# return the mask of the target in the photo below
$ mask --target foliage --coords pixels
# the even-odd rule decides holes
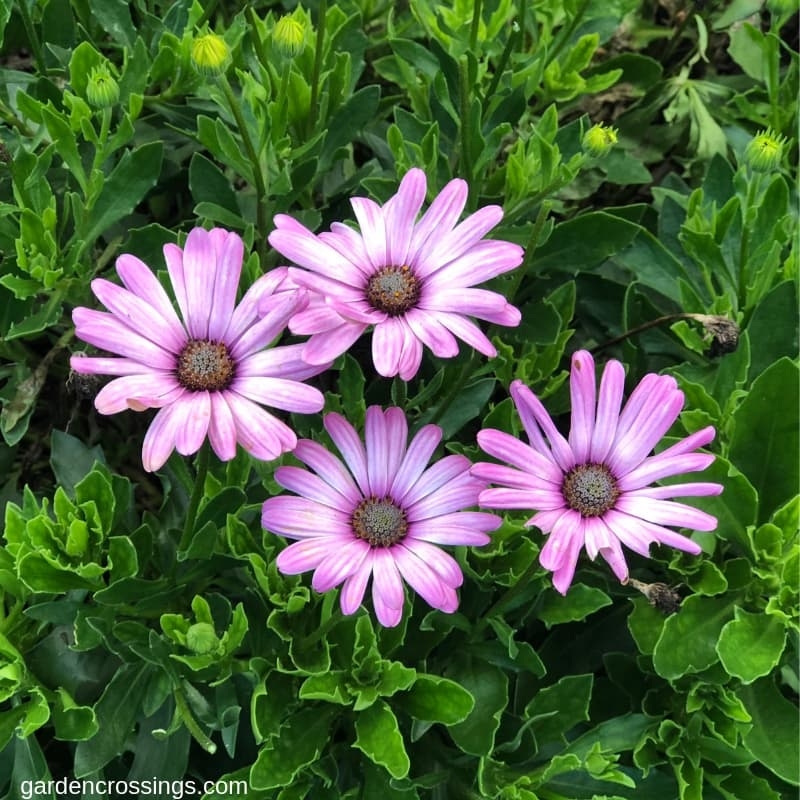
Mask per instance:
[[[636,3],[631,0],[546,2],[325,0],[287,10],[275,2],[15,0],[0,5],[0,444],[5,512],[0,562],[0,794],[18,799],[24,782],[58,779],[246,780],[251,798],[404,798],[778,800],[799,786],[798,759],[798,355],[797,118],[797,2]],[[626,362],[630,387],[649,371],[673,374],[687,398],[674,438],[714,425],[716,460],[701,479],[724,484],[723,495],[695,500],[720,521],[714,534],[696,534],[703,556],[658,552],[629,561],[637,580],[674,585],[684,602],[668,617],[586,557],[567,596],[558,595],[537,560],[543,537],[510,512],[488,546],[455,553],[465,575],[458,612],[448,616],[410,598],[400,627],[381,628],[365,607],[350,618],[337,612],[335,593],[317,594],[304,576],[283,576],[274,565],[283,541],[260,529],[262,501],[280,492],[274,469],[244,454],[198,473],[177,453],[156,476],[142,472],[139,451],[148,415],[97,416],[90,402],[99,387],[87,376],[69,375],[73,308],[93,304],[89,286],[123,252],[163,270],[161,247],[197,224],[237,230],[246,242],[245,288],[282,261],[267,245],[274,214],[289,212],[316,231],[353,216],[346,200],[355,195],[385,201],[411,166],[426,170],[430,199],[454,176],[469,182],[468,212],[493,202],[505,208],[496,236],[526,246],[524,265],[490,284],[523,311],[519,328],[487,330],[499,353],[493,361],[464,352],[448,362],[428,354],[414,381],[380,379],[360,343],[317,380],[327,405],[361,428],[368,404],[402,405],[414,428],[433,421],[444,429],[444,451],[477,456],[475,433],[483,426],[520,434],[507,386],[522,378],[566,425],[569,353],[584,346]],[[209,76],[193,66],[192,43],[210,30],[221,36],[231,61]],[[754,169],[747,143],[766,129],[780,145],[774,169]],[[606,154],[581,145],[595,123],[613,125],[616,142]],[[319,416],[286,415],[298,435],[326,441]],[[722,349],[711,316],[738,326],[738,346]]]

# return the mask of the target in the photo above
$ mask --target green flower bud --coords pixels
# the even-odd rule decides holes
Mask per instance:
[[[202,75],[210,77],[219,76],[226,71],[230,58],[230,50],[223,38],[216,34],[208,33],[196,38],[192,44],[191,53],[192,62],[197,71]]]
[[[219,647],[220,641],[213,626],[209,623],[200,622],[190,626],[186,634],[186,646],[196,654],[201,655],[212,653]]]
[[[582,147],[587,154],[592,157],[601,157],[607,155],[608,153],[617,142],[617,129],[600,124],[596,124],[586,131],[582,139]]]
[[[305,26],[301,21],[292,16],[283,16],[277,21],[272,34],[274,43],[277,50],[286,56],[293,58],[301,53],[305,45]]]
[[[91,69],[86,89],[87,102],[93,107],[100,109],[111,107],[118,102],[120,93],[119,86],[106,65],[100,65]]]
[[[777,169],[780,165],[787,139],[777,134],[771,129],[767,129],[757,134],[748,144],[744,153],[744,159],[754,172],[771,172]]]

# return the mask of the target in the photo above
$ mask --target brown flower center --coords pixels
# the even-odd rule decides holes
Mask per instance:
[[[406,312],[415,305],[419,298],[420,290],[420,282],[408,266],[404,265],[399,267],[393,266],[383,267],[370,278],[367,287],[366,293],[369,303],[375,308],[385,312],[391,316],[397,316]]]
[[[234,376],[235,364],[224,343],[202,340],[190,340],[179,354],[177,361],[177,379],[182,386],[191,391],[221,391],[229,386]]]
[[[361,502],[353,513],[351,521],[354,533],[357,537],[366,541],[373,547],[388,547],[400,541],[406,535],[408,528],[405,511],[397,506],[389,499],[379,499],[372,497]]]
[[[582,464],[574,467],[566,474],[562,486],[562,493],[569,507],[577,511],[584,517],[594,517],[601,516],[613,507],[620,494],[616,481],[606,466],[602,464]]]

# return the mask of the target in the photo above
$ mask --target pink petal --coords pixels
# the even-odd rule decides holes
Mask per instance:
[[[348,506],[355,505],[320,477],[300,468],[292,466],[282,466],[275,471],[274,478],[282,487],[313,501],[330,507],[345,514]]]
[[[325,400],[321,392],[315,388],[294,380],[268,377],[237,377],[232,384],[230,389],[256,402],[286,411],[308,414],[316,413],[322,410]]]
[[[553,585],[562,595],[566,594],[573,580],[581,548],[583,544],[583,537],[580,522],[567,520],[562,517],[549,536],[545,548],[556,536],[560,537],[554,545],[559,548],[558,566],[553,568]],[[545,553],[544,548],[540,554],[540,562],[545,568],[552,569],[545,566]]]
[[[511,325],[519,324],[520,318],[519,311],[509,304],[503,295],[486,289],[457,287],[432,290],[424,289],[418,304],[421,309],[432,311],[443,311],[475,317],[500,324]]]
[[[292,538],[301,539],[337,536],[346,536],[352,539],[353,535],[349,514],[306,498],[283,495],[269,498],[263,503],[261,521],[262,527],[271,532]]]
[[[123,254],[116,261],[116,270],[125,287],[151,306],[170,326],[179,326],[183,331],[183,326],[179,319],[167,294],[155,275],[145,263],[131,254]]]
[[[593,463],[603,463],[613,443],[616,433],[620,408],[624,391],[625,375],[623,366],[619,361],[611,360],[606,365],[602,375],[598,399],[596,417],[589,457]]]
[[[547,511],[563,508],[565,503],[563,495],[557,491],[542,489],[488,488],[480,492],[479,503],[482,507],[498,509],[531,509]]]
[[[460,179],[454,179],[449,182],[437,196],[414,228],[407,259],[409,266],[416,267],[420,261],[420,257],[429,246],[429,241],[450,232],[455,225],[466,203],[468,195],[468,187],[466,182]]]
[[[330,361],[320,365],[309,365],[302,357],[305,344],[293,344],[273,347],[248,356],[238,362],[236,366],[236,377],[268,377],[285,379],[293,381],[303,381],[323,371],[330,365]]]
[[[652,542],[663,544],[696,555],[702,552],[700,545],[679,533],[639,518],[612,509],[604,517],[610,528],[623,544],[643,556],[649,556],[649,547]]]
[[[126,358],[102,357],[90,357],[79,354],[73,354],[70,359],[70,366],[73,371],[80,374],[125,375],[135,375],[152,374],[154,371],[152,367],[146,364]],[[165,373],[158,373],[172,375],[172,371]]]
[[[188,310],[186,288],[184,275],[183,256],[183,250],[175,244],[169,243],[164,245],[163,249],[163,253],[168,272],[175,296],[184,322],[188,322]]]
[[[325,416],[323,422],[325,428],[337,448],[342,455],[347,466],[353,475],[363,496],[368,497],[371,493],[367,469],[366,453],[363,445],[354,428],[340,415],[336,413],[330,413]]]
[[[486,281],[515,268],[521,264],[524,256],[524,250],[518,245],[504,241],[485,240],[476,243],[465,253],[434,272],[426,281],[426,285],[439,287],[451,285],[472,286]]]
[[[406,494],[419,478],[427,466],[442,437],[442,430],[438,425],[429,424],[420,429],[411,441],[400,466],[397,470],[392,483],[390,491],[392,498],[399,503],[404,502]]]
[[[331,549],[348,541],[350,537],[338,536],[325,536],[305,539],[291,544],[279,553],[276,559],[276,566],[282,574],[293,575],[316,569],[319,565],[330,553]]]
[[[384,377],[392,377],[398,374],[400,358],[402,353],[405,336],[401,320],[397,317],[393,317],[376,326],[373,332],[372,345],[372,355],[376,371]]]
[[[425,199],[427,185],[425,173],[421,169],[413,168],[406,173],[401,182],[397,194],[388,201],[383,208],[388,263],[399,267],[406,264],[414,228],[414,224]]]
[[[354,508],[363,498],[352,478],[351,474],[347,471],[341,461],[333,455],[321,445],[311,440],[304,439],[299,441],[293,453],[295,457],[310,467]]]
[[[328,364],[351,347],[364,331],[367,326],[357,323],[348,323],[344,322],[341,326],[329,332],[312,336],[304,346],[303,357],[309,364]]]
[[[469,477],[468,472],[471,465],[468,459],[461,455],[450,455],[441,459],[425,471],[406,494],[403,499],[407,508],[428,496],[441,487],[461,476]],[[473,482],[478,485],[478,481]]]
[[[415,554],[418,558],[435,572],[439,579],[452,588],[457,588],[463,584],[463,575],[459,566],[453,557],[438,547],[425,541],[405,538],[399,547],[407,549]],[[397,552],[395,547],[392,552]]]
[[[370,553],[371,549],[370,544],[360,539],[352,538],[348,541],[337,542],[337,547],[330,547],[327,555],[317,567],[312,580],[312,588],[316,591],[321,593],[327,591],[341,583],[360,569],[362,564]]]
[[[656,480],[684,473],[705,470],[714,460],[714,456],[710,454],[694,453],[669,457],[664,457],[663,453],[646,459],[636,468],[619,479],[618,484],[619,489],[626,492],[646,486]]]
[[[181,424],[178,429],[176,437],[176,450],[183,455],[190,455],[197,452],[205,439],[209,426],[211,414],[211,404],[210,393],[206,391],[199,392],[187,392],[180,402]]]
[[[692,483],[678,483],[661,486],[644,488],[626,492],[627,496],[651,498],[656,499],[671,499],[675,497],[704,496],[713,496],[721,494],[724,488],[721,484],[706,482],[696,482]]]
[[[209,441],[216,455],[223,461],[232,460],[236,454],[237,440],[236,427],[232,412],[226,398],[226,392],[216,392],[211,394],[211,415],[208,433]]]
[[[415,377],[420,367],[423,353],[422,343],[413,333],[404,318],[399,318],[401,322],[403,334],[403,343],[398,368],[399,377],[404,381],[410,381]]]
[[[247,452],[264,461],[269,461],[293,449],[297,441],[294,432],[285,424],[254,403],[232,392],[226,392],[226,400],[232,412],[236,428],[238,441]]]
[[[387,234],[382,209],[378,204],[367,198],[354,197],[350,201],[358,223],[371,264],[376,270],[389,264],[387,248]]]
[[[365,424],[365,439],[368,477],[371,493],[379,499],[386,497],[405,453],[408,434],[408,428],[405,415],[400,408],[389,408],[384,412],[379,406],[372,406],[367,409]]]
[[[466,509],[477,505],[480,493],[485,484],[481,481],[474,479],[467,471],[418,500],[414,501],[406,509],[409,521],[415,521]]]
[[[264,348],[278,336],[282,333],[292,315],[306,297],[295,292],[284,292],[270,298],[271,302],[269,310],[259,321],[255,322],[234,342],[228,342],[228,348],[233,359],[238,361]]]
[[[340,598],[340,606],[343,614],[348,615],[355,613],[362,603],[367,584],[372,573],[373,557],[374,551],[371,551],[362,563],[360,567],[356,572],[346,579],[342,587]]]
[[[521,420],[528,436],[532,447],[546,457],[551,458],[560,468],[562,472],[568,472],[576,463],[576,459],[566,439],[559,433],[543,405],[530,389],[518,379],[511,383],[510,391]],[[542,433],[548,439],[546,444]]]
[[[497,355],[496,349],[476,324],[467,318],[455,313],[443,311],[437,311],[435,315],[436,319],[453,334],[482,354],[491,358]]]
[[[372,592],[373,602],[379,622],[386,627],[393,627],[400,623],[405,597],[401,577],[389,548],[377,548],[372,551],[373,564],[372,569],[373,575]]]
[[[193,339],[207,339],[217,271],[216,255],[212,239],[207,231],[201,228],[194,228],[189,233],[184,246],[183,257],[183,274],[186,290],[186,321],[188,329]]]
[[[570,376],[571,411],[571,421],[569,437],[569,444],[577,462],[584,463],[588,461],[592,441],[595,419],[596,380],[595,376],[594,361],[589,351],[579,351],[573,354]]]
[[[486,428],[477,434],[477,442],[483,450],[490,455],[503,461],[507,462],[518,469],[523,470],[538,480],[543,481],[554,487],[560,487],[563,482],[564,474],[557,466],[538,451],[507,433],[498,430]]]
[[[421,596],[432,608],[440,608],[447,603],[447,598],[443,590],[447,586],[435,571],[410,550],[399,544],[393,551],[395,562],[403,578],[415,592]]]
[[[143,442],[142,458],[144,469],[149,472],[153,472],[163,466],[174,449],[179,428],[183,421],[181,408],[176,403],[164,407],[159,410],[149,427]]]
[[[103,387],[95,398],[95,406],[99,413],[106,415],[118,413],[127,409],[142,410],[146,408],[161,408],[178,400],[187,392],[170,373],[148,373],[150,374],[130,375],[114,379]]]
[[[459,351],[458,343],[450,331],[437,319],[435,314],[431,314],[416,308],[411,308],[403,317],[414,335],[438,357],[443,358],[450,358],[456,356]]]
[[[72,316],[78,338],[101,349],[147,364],[154,369],[169,371],[175,369],[176,365],[175,355],[132,330],[111,313],[95,311],[87,308],[79,307],[73,310]]]
[[[693,507],[677,502],[640,497],[634,497],[624,494],[618,498],[615,508],[619,511],[659,525],[671,525],[703,531],[712,531],[716,529],[718,522],[716,518],[709,514]]]
[[[236,299],[243,262],[244,246],[242,239],[235,233],[213,228],[209,235],[214,245],[216,262],[217,266],[208,329],[208,337],[214,341],[222,340],[230,324],[236,303]]]
[[[92,291],[101,302],[121,321],[130,328],[151,341],[176,354],[182,350],[187,341],[187,335],[173,311],[169,317],[162,316],[158,310],[133,293],[99,277],[91,282]]]

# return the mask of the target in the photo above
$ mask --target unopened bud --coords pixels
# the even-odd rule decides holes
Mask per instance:
[[[748,144],[744,153],[744,159],[754,172],[771,172],[779,168],[787,140],[786,138],[777,134],[770,128],[757,134]]]
[[[119,86],[106,65],[99,65],[92,68],[86,88],[86,95],[88,103],[93,107],[99,109],[108,108],[118,103],[120,92]]]
[[[209,623],[199,622],[190,626],[186,634],[186,646],[196,654],[201,655],[208,654],[216,650],[219,646],[220,641],[216,634],[214,627]]]
[[[586,131],[582,140],[582,147],[587,154],[592,157],[601,157],[607,155],[617,142],[617,129],[601,124],[596,124]]]
[[[287,15],[280,18],[277,22],[272,33],[274,43],[277,50],[288,57],[294,57],[300,54],[304,48],[305,42],[305,27],[302,22],[292,16]]]
[[[197,71],[202,75],[212,77],[221,75],[226,71],[230,58],[230,49],[222,37],[216,34],[209,33],[197,37],[192,44],[191,53],[192,62]]]

